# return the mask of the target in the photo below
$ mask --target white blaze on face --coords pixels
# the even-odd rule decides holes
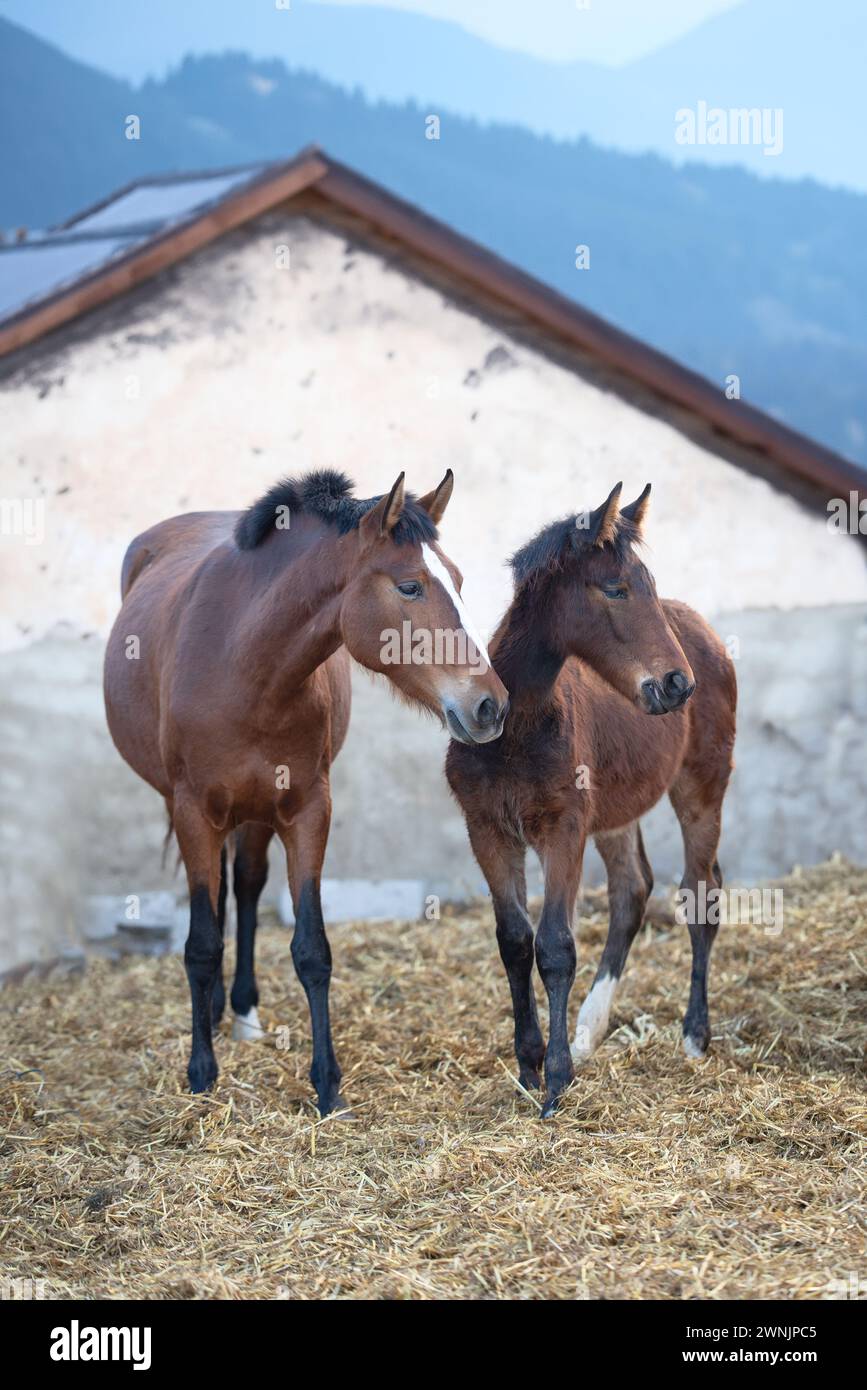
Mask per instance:
[[[485,645],[467,610],[448,570],[431,546],[425,543],[421,547],[430,574],[442,584],[455,606],[463,629],[466,633],[487,665],[492,665]]]

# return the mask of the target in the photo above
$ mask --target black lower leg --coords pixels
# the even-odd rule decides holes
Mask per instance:
[[[218,892],[217,913],[217,924],[221,939],[224,940],[227,893],[227,858],[225,845],[221,850],[220,869],[220,883]],[[221,963],[217,973],[212,995],[212,1023],[214,1027],[218,1026],[222,1018],[225,1006],[225,989]]]
[[[710,1033],[707,999],[707,980],[710,955],[718,929],[720,911],[718,893],[722,886],[722,875],[717,857],[720,835],[720,808],[729,773],[728,752],[719,770],[715,796],[708,803],[706,786],[691,769],[671,789],[671,800],[680,821],[684,837],[685,865],[676,920],[688,924],[692,950],[692,964],[689,1000],[683,1023],[683,1044],[687,1055],[702,1056],[710,1043]]]
[[[576,970],[576,951],[565,903],[550,903],[546,900],[536,938],[535,949],[536,961],[548,996],[549,1006],[549,1039],[545,1057],[545,1076],[547,1095],[543,1111],[544,1116],[550,1115],[556,1108],[560,1094],[571,1082],[574,1072],[569,1045],[567,1019],[568,1001]]]
[[[692,966],[688,1006],[683,1022],[683,1036],[685,1049],[693,1056],[703,1055],[710,1043],[710,1031],[707,996],[707,982],[710,954],[718,929],[716,925],[690,924],[689,929],[692,948]]]
[[[525,911],[516,901],[500,902],[495,900],[494,907],[497,926],[497,939],[501,957],[507,973],[513,1005],[515,1050],[520,1072],[520,1084],[529,1090],[538,1087],[545,1048],[539,1024],[532,979],[534,952],[532,928]]]
[[[190,1087],[195,1092],[207,1090],[216,1080],[218,1070],[212,1047],[212,1006],[214,986],[221,969],[223,943],[216,913],[212,907],[207,887],[198,887],[192,893],[190,911],[190,928],[184,954],[186,971],[191,993],[192,1013],[192,1044],[188,1072]]]
[[[605,864],[608,881],[609,929],[596,980],[612,977],[620,979],[633,941],[643,922],[647,902],[653,887],[652,869],[647,858],[639,825],[620,831],[597,836],[596,844]]]
[[[313,1056],[310,1077],[317,1093],[320,1112],[323,1116],[342,1106],[339,1090],[341,1075],[332,1044],[329,1010],[329,989],[332,966],[331,953],[323,922],[318,880],[309,880],[300,888],[295,905],[296,922],[291,949],[294,965],[307,997],[310,1010],[313,1041]]]
[[[627,901],[620,897],[611,903],[610,912],[609,932],[596,978],[601,979],[607,976],[619,979],[622,974],[631,946],[644,920],[646,897],[645,893],[637,893]]]
[[[252,865],[246,858],[240,843],[235,858],[233,882],[237,913],[236,969],[231,995],[232,1010],[244,1019],[260,1001],[255,975],[254,962],[258,902],[267,880],[267,858]]]

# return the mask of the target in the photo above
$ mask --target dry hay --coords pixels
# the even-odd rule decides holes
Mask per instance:
[[[289,959],[289,933],[273,925],[260,932],[261,1013],[273,1036],[259,1045],[217,1040],[221,1077],[212,1097],[191,1097],[182,1090],[189,1036],[187,990],[180,959],[97,962],[79,980],[32,980],[0,993],[4,1111],[3,1278],[43,1279],[46,1297],[155,1298],[801,1298],[841,1296],[854,1277],[865,1280],[863,1181],[865,1098],[861,1074],[867,873],[838,863],[784,881],[786,924],[780,937],[746,925],[721,931],[712,968],[713,1051],[703,1064],[684,1061],[678,1038],[690,967],[685,930],[649,925],[635,943],[608,1039],[576,1081],[556,1119],[545,1124],[514,1086],[509,1003],[487,904],[434,922],[333,928],[335,1037],[356,1119],[319,1121],[310,1103],[307,1011]],[[605,921],[598,911],[581,923],[573,1019],[601,949]]]

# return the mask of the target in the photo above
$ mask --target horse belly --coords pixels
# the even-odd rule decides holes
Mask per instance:
[[[332,667],[333,657],[317,669],[301,691],[286,704],[280,723],[261,731],[253,738],[244,722],[229,724],[223,719],[212,729],[203,726],[184,730],[186,775],[200,798],[207,799],[206,787],[225,801],[227,817],[235,825],[249,820],[272,825],[290,825],[303,810],[318,787],[328,783],[330,766],[345,735],[349,706],[349,656]],[[198,759],[189,755],[192,745],[201,751]]]
[[[149,652],[147,614],[129,597],[123,605],[108,640],[104,671],[104,699],[108,728],[118,752],[135,772],[163,795],[170,795],[171,786],[161,755],[159,735],[159,680],[148,659]]]

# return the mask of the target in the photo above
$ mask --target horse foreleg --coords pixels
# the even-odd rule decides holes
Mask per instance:
[[[521,1086],[530,1089],[538,1088],[545,1049],[539,1023],[532,979],[534,952],[532,927],[527,913],[524,845],[509,837],[492,821],[467,820],[472,847],[491,891],[496,924],[497,943],[510,986],[514,1020],[514,1042]]]
[[[653,884],[652,872],[644,848],[639,825],[635,822],[621,830],[600,834],[595,837],[595,843],[605,864],[608,878],[609,930],[602,957],[590,991],[580,1010],[571,1050],[573,1061],[580,1064],[590,1057],[606,1034],[613,1000],[632,943],[643,922],[645,909]]]
[[[266,883],[268,872],[268,846],[274,833],[271,826],[255,823],[245,823],[237,834],[233,872],[233,887],[236,900],[237,916],[236,966],[231,1001],[234,1016],[232,1030],[235,1040],[255,1040],[264,1036],[257,1010],[259,998],[254,966],[255,940],[258,901]]]
[[[549,1006],[549,1038],[545,1056],[545,1077],[547,1094],[542,1113],[546,1119],[556,1110],[560,1096],[572,1080],[574,1073],[569,1044],[567,1015],[568,1001],[575,974],[577,957],[572,928],[572,921],[580,882],[586,833],[582,824],[569,816],[560,816],[551,829],[533,841],[542,862],[545,876],[545,900],[535,942],[536,961],[548,996]]]
[[[220,851],[220,879],[216,911],[218,928],[221,940],[225,940],[225,923],[227,892],[227,859],[225,845]],[[223,1015],[225,1004],[225,989],[222,970],[222,964],[219,966],[212,993],[211,1015],[213,1028],[218,1027]]]
[[[188,1072],[191,1091],[198,1092],[209,1089],[215,1081],[218,1073],[212,1042],[212,1017],[214,988],[221,970],[223,942],[218,913],[221,875],[221,847],[225,833],[215,829],[191,798],[177,795],[174,807],[174,826],[187,873],[190,896],[190,925],[184,956],[192,1003],[192,1043]]]
[[[329,989],[332,970],[332,959],[323,919],[320,894],[320,879],[330,824],[330,794],[326,783],[316,789],[289,825],[278,829],[287,854],[289,882],[296,917],[291,950],[294,966],[307,996],[310,1012],[314,1053],[309,1077],[316,1090],[320,1113],[324,1116],[337,1109],[346,1108],[339,1091],[341,1073],[333,1048],[329,1010]]]

